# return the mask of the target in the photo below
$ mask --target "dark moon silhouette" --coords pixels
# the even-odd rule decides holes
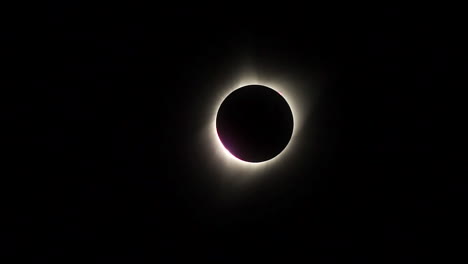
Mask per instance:
[[[219,138],[226,149],[234,156],[244,161],[251,162],[259,162],[266,161],[273,158],[282,152],[289,142],[291,138],[293,130],[293,117],[291,109],[287,102],[279,93],[272,89],[261,85],[249,85],[237,89],[227,96],[220,106],[216,119],[216,127]]]

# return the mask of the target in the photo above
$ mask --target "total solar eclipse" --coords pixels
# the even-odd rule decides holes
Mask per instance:
[[[261,162],[269,160],[281,153],[287,146],[292,136],[294,124],[292,111],[289,105],[282,95],[270,88],[262,85],[248,85],[237,89],[227,96],[221,104],[217,113],[216,120],[216,130],[219,138],[225,148],[235,157],[246,162]]]

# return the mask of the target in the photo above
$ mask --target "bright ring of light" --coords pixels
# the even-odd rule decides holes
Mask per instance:
[[[215,155],[214,160],[216,166],[222,166],[221,170],[228,169],[226,172],[238,174],[251,174],[280,164],[291,157],[298,145],[297,139],[304,122],[306,110],[309,102],[308,97],[298,82],[294,82],[287,78],[280,79],[276,75],[277,79],[265,78],[262,79],[251,73],[243,74],[235,81],[230,85],[226,85],[227,89],[221,89],[211,109],[211,116],[207,130],[209,137],[209,145]],[[286,101],[291,109],[294,121],[293,130],[290,141],[284,150],[273,158],[269,160],[261,162],[249,162],[241,160],[234,156],[225,148],[217,134],[216,125],[216,119],[219,108],[221,104],[230,93],[247,85],[260,85],[268,87],[278,92]]]

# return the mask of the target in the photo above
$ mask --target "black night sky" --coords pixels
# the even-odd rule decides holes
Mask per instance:
[[[32,263],[69,262],[90,263],[180,263],[197,262],[234,263],[279,261],[285,263],[415,263],[435,259],[451,264],[466,247],[466,225],[467,183],[455,177],[443,160],[455,153],[439,150],[454,136],[444,136],[449,126],[440,124],[448,104],[443,98],[450,86],[463,87],[455,82],[450,56],[465,59],[458,51],[464,33],[443,17],[455,17],[436,9],[414,11],[398,8],[325,7],[312,4],[302,7],[235,5],[162,7],[157,5],[88,5],[75,1],[63,1],[23,13],[24,19],[15,15],[3,17],[0,58],[3,64],[0,106],[2,166],[1,173],[2,217],[0,255]],[[211,99],[225,80],[234,78],[244,59],[255,69],[266,74],[296,76],[313,103],[304,122],[299,145],[286,160],[254,181],[240,186],[218,183],[228,174],[235,178],[237,174],[213,161],[213,150],[199,140],[211,108],[219,102]]]

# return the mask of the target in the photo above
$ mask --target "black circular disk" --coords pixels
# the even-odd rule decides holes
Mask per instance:
[[[273,158],[283,151],[289,142],[291,138],[293,130],[293,117],[291,109],[286,101],[279,93],[272,89],[261,85],[249,85],[240,88],[228,95],[222,103],[218,111],[216,119],[216,127],[219,138],[226,149],[233,155],[239,159],[249,162],[262,162]]]

